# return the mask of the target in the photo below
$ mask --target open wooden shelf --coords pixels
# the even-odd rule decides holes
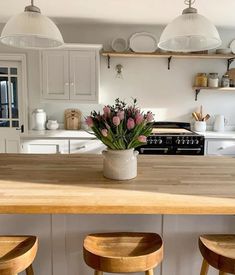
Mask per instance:
[[[116,52],[108,52],[104,51],[103,53],[102,51],[102,56],[119,57],[146,57],[165,58],[163,57],[170,58],[168,57],[177,58],[190,58],[209,59],[226,59],[235,58],[235,55],[233,54],[205,54],[185,53],[164,53],[158,52],[150,53],[146,53],[126,52],[120,52],[122,53]]]
[[[125,57],[130,58],[128,57],[136,58],[141,57],[146,58],[167,58],[168,60],[168,70],[170,70],[170,65],[172,58],[176,58],[181,59],[179,58],[192,59],[223,59],[227,61],[227,70],[229,70],[230,64],[234,61],[235,57],[235,54],[216,54],[186,53],[170,53],[172,52],[166,53],[157,52],[151,53],[138,53],[129,51],[127,52],[121,52],[103,51],[100,55],[107,57],[108,67],[109,69],[110,67],[110,61],[111,57]]]
[[[199,94],[201,90],[211,90],[226,91],[235,91],[235,87],[207,87],[193,86],[193,88],[195,91],[195,101],[197,101],[198,94]]]

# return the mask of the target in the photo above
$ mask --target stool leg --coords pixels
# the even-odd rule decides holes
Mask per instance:
[[[154,275],[153,269],[149,269],[151,270],[147,270],[145,273],[145,275]]]
[[[221,271],[219,271],[219,275],[226,275],[226,273]]]
[[[202,263],[200,275],[207,275],[209,267],[209,264],[205,261],[207,260],[203,259],[203,263]]]
[[[103,272],[101,271],[95,270],[94,275],[103,275]]]
[[[30,265],[26,270],[26,275],[34,275],[34,273],[32,265]]]

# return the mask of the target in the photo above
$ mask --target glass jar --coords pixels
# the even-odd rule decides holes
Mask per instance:
[[[198,73],[195,78],[195,86],[198,87],[207,87],[207,83],[208,81],[206,73]]]
[[[230,82],[229,75],[225,74],[226,75],[223,75],[221,82],[221,86],[224,87],[230,87]]]
[[[218,73],[209,73],[208,80],[208,87],[213,87],[215,88],[219,86],[219,80]]]

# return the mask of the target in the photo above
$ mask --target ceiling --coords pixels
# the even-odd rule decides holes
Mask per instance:
[[[174,18],[180,14],[185,6],[184,4],[184,0],[35,0],[35,4],[41,9],[42,13],[53,18],[56,23],[74,23],[79,22],[132,24],[153,24],[164,25],[168,23]],[[196,0],[195,7],[198,8],[199,13],[205,16],[212,21],[215,25],[225,27],[235,27],[235,0]],[[0,22],[4,23],[13,15],[23,11],[24,7],[30,3],[30,0],[9,0],[5,1],[1,1],[0,18]]]

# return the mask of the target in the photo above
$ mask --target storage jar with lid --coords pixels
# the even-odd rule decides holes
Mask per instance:
[[[33,112],[34,126],[34,130],[39,130],[37,131],[44,130],[45,130],[46,122],[46,114],[43,109],[35,109]]]
[[[219,87],[219,80],[218,73],[209,73],[208,82],[208,87],[212,87],[214,88]]]
[[[224,87],[230,87],[230,82],[229,75],[225,74],[226,75],[223,75],[221,82],[221,86]]]
[[[195,78],[195,86],[200,87],[207,87],[207,83],[208,81],[206,73],[198,73]]]

